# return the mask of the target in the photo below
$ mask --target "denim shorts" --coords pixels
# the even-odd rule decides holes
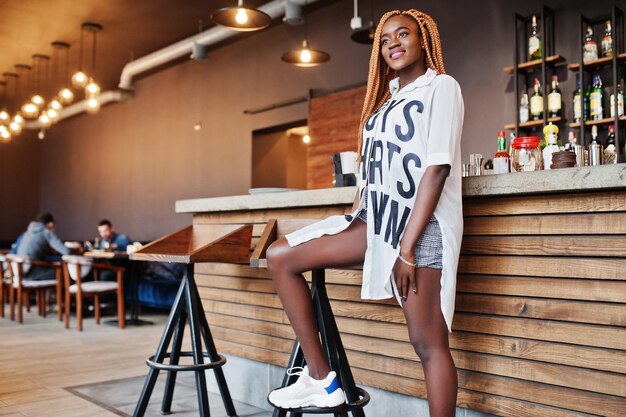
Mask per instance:
[[[435,269],[442,269],[443,247],[441,229],[437,220],[433,214],[430,220],[415,246],[415,251],[416,267],[425,267]],[[363,209],[358,213],[357,218],[367,223],[367,213],[366,209]]]

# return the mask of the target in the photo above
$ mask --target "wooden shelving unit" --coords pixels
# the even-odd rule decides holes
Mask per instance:
[[[585,125],[587,126],[598,125],[613,124],[614,122],[614,118],[604,118],[604,119],[593,121],[585,121]],[[570,129],[571,128],[579,128],[581,125],[581,123],[574,122],[569,124]],[[623,116],[618,119],[620,121],[626,121],[626,116]]]
[[[605,87],[604,94],[617,91],[617,85],[623,77],[626,60],[626,53],[624,47],[624,12],[616,6],[613,6],[609,14],[591,18],[580,14],[578,44],[579,42],[578,62],[567,66],[571,71],[576,72],[577,76],[580,81],[580,88],[581,92],[587,91],[593,75],[601,72]],[[607,21],[611,22],[613,44],[612,49],[614,54],[610,57],[605,57],[583,63],[585,36],[589,27],[600,27]],[[569,128],[579,128],[578,143],[585,146],[589,143],[589,126],[605,126],[613,123],[616,139],[616,150],[618,161],[624,161],[624,140],[622,132],[624,127],[622,122],[626,121],[626,117],[606,117],[600,120],[583,120],[569,124]],[[604,116],[610,114],[610,109],[604,109]],[[581,98],[583,108],[584,110],[584,98]],[[584,97],[584,93],[580,94]]]
[[[535,120],[519,124],[519,128],[529,128],[541,126],[545,124],[544,118],[539,120]],[[549,123],[557,124],[561,123],[565,121],[562,117],[557,117],[555,118],[548,118]],[[515,130],[515,123],[505,125],[505,130]]]
[[[584,66],[589,68],[596,67],[607,66],[612,65],[613,61],[613,57],[606,57],[591,61],[585,63]],[[572,71],[579,71],[580,65],[579,63],[573,63],[568,65],[568,69]],[[617,56],[618,61],[626,61],[626,53],[622,53]]]
[[[542,59],[537,59],[531,61],[523,62],[518,65],[518,70],[531,71],[542,66]],[[563,64],[566,62],[565,58],[557,54],[546,57],[546,64],[554,65]],[[514,74],[514,66],[508,66],[503,68],[503,71],[508,74]]]
[[[555,12],[544,4],[540,13],[534,13],[538,20],[543,51],[542,58],[528,61],[521,61],[528,58],[526,47],[529,34],[528,26],[533,15],[525,16],[515,13],[515,46],[514,65],[502,68],[504,72],[514,77],[516,109],[514,123],[505,125],[505,130],[514,131],[516,136],[520,135],[520,130],[524,130],[528,133],[541,127],[545,123],[545,119],[528,121],[523,123],[519,123],[519,106],[522,93],[521,85],[530,85],[529,81],[534,77],[538,78],[541,84],[541,92],[543,96],[543,115],[548,116],[548,101],[547,97],[549,92],[548,84],[551,75],[555,73],[557,67],[566,65],[566,59],[562,56],[555,53]],[[554,124],[559,124],[567,121],[562,117],[546,119]]]

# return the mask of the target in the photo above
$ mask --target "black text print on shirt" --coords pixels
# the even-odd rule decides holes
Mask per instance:
[[[411,211],[409,206],[418,189],[410,172],[411,165],[416,168],[421,167],[421,158],[413,152],[402,152],[402,145],[414,139],[416,128],[411,112],[423,113],[424,105],[420,100],[388,100],[377,112],[370,117],[365,126],[366,135],[363,148],[363,154],[366,163],[362,164],[362,180],[366,180],[370,186],[370,199],[374,220],[374,233],[380,236],[384,229],[384,242],[391,244],[395,250],[407,222]],[[393,136],[387,140],[381,140],[388,135],[392,132],[386,132],[388,115],[395,108],[401,104],[405,127],[397,123],[393,127]],[[396,189],[391,188],[389,194],[382,191],[386,172],[394,172],[393,177],[398,178],[395,185]],[[395,157],[402,155],[401,167],[392,167]],[[387,171],[383,170],[383,165],[385,146],[387,155]],[[376,121],[382,116],[380,131],[376,131]],[[379,133],[382,137],[371,136],[370,133],[374,135]],[[394,135],[397,141],[390,140]]]

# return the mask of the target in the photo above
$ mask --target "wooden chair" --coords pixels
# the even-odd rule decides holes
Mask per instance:
[[[82,315],[83,299],[91,296],[94,300],[95,320],[97,324],[100,324],[100,295],[117,293],[118,319],[118,325],[121,329],[125,328],[125,315],[123,281],[123,276],[125,268],[109,264],[95,262],[91,259],[83,256],[71,255],[65,255],[62,257],[63,263],[63,269],[65,284],[65,327],[69,329],[70,319],[70,313],[71,297],[74,296],[76,300],[76,307],[77,327],[79,331],[83,331],[82,320]],[[115,282],[103,281],[99,281],[99,270],[109,270],[116,271],[117,278]],[[93,281],[85,282],[81,281],[87,276],[90,271],[93,271]]]
[[[30,258],[7,253],[6,258],[8,262],[12,277],[12,285],[9,285],[9,296],[11,320],[15,320],[15,305],[17,299],[17,322],[23,323],[23,305],[28,303],[29,297],[31,292],[35,292],[39,315],[43,317],[47,316],[47,297],[49,290],[56,289],[57,303],[57,312],[59,320],[62,319],[61,296],[62,292],[61,271],[61,266],[60,262],[51,262],[35,260]],[[53,268],[55,271],[55,279],[43,280],[32,280],[24,279],[25,269],[31,266],[39,266],[47,268]]]
[[[12,276],[11,269],[7,260],[5,253],[1,253],[0,256],[0,317],[5,317],[5,304],[9,298],[9,292],[11,288],[11,284]]]

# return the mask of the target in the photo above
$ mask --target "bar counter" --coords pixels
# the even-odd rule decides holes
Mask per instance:
[[[458,406],[501,416],[580,416],[585,415],[626,416],[626,164],[619,165],[464,178],[463,183],[465,229],[458,275],[456,309],[450,341],[459,376]],[[220,352],[285,367],[295,338],[266,270],[238,264],[208,263],[196,265],[196,278],[204,307]],[[357,383],[392,392],[426,398],[424,375],[409,341],[402,311],[394,300],[368,301],[359,299],[361,271],[353,269],[327,270],[327,289]],[[356,191],[353,187],[177,201],[176,212],[194,214],[194,224],[228,223],[254,224],[251,253],[270,218],[279,220],[293,219],[310,220],[349,212]]]

